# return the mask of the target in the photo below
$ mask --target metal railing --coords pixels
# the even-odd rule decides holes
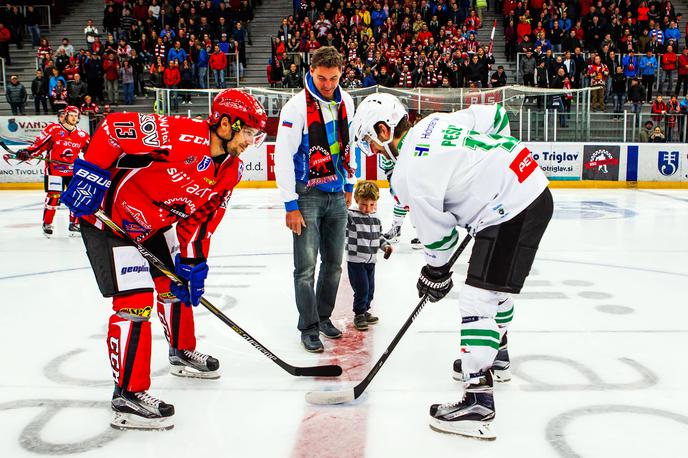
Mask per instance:
[[[33,6],[34,10],[39,13],[39,27],[47,28],[50,32],[52,30],[52,26],[51,5],[29,5]],[[26,18],[27,11],[28,5],[12,5],[12,7],[16,6]],[[2,5],[0,8],[8,9],[11,7],[8,5]]]
[[[4,58],[0,58],[0,69],[2,81],[2,85],[4,91],[7,87],[6,74],[6,69],[5,60]]]

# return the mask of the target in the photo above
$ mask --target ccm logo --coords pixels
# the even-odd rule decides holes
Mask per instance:
[[[76,171],[76,175],[82,178],[103,188],[108,188],[112,181],[108,179],[95,174],[91,173],[84,169],[80,169]]]
[[[194,144],[208,146],[210,141],[206,138],[201,137],[187,134],[181,134],[179,138],[180,141],[194,143]]]

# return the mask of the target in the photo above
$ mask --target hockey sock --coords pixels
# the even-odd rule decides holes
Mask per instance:
[[[462,367],[465,384],[472,384],[478,383],[479,376],[486,370],[491,367],[498,352],[500,341],[500,333],[495,318],[497,306],[497,302],[494,297],[494,292],[473,287],[465,284],[459,294],[459,304],[462,318],[461,333],[461,353]]]
[[[508,330],[510,324],[513,319],[514,315],[514,305],[513,298],[509,295],[504,295],[507,297],[500,298],[497,307],[496,322],[499,328],[500,336],[500,340]]]
[[[60,192],[47,192],[44,203],[43,224],[52,224],[56,211],[59,206],[60,202]]]
[[[152,307],[152,293],[135,293],[113,297],[113,308],[116,312],[110,318],[108,327],[107,344],[109,357],[116,385],[127,391],[137,392],[149,390],[150,384],[151,336],[151,326],[148,320]]]
[[[71,212],[69,214],[69,222],[72,223],[76,223],[78,222],[78,218]]]
[[[180,350],[195,350],[196,345],[194,320],[192,307],[182,303],[169,293],[169,288],[170,280],[165,277],[158,277],[154,279],[156,285],[157,295],[157,310],[158,316],[163,326],[165,335],[169,343],[170,347]]]
[[[393,211],[393,225],[396,226],[401,227],[408,212],[409,208],[399,204],[395,203]]]

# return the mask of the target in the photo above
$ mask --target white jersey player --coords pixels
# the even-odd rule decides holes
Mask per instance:
[[[432,114],[411,128],[406,111],[397,98],[389,94],[373,94],[364,99],[357,110],[352,127],[357,144],[367,154],[383,154],[387,159],[396,161],[391,184],[401,203],[409,206],[412,220],[423,245],[427,264],[422,268],[417,286],[420,296],[427,294],[431,302],[439,301],[453,286],[448,260],[459,240],[457,226],[463,227],[475,238],[466,280],[458,299],[461,316],[461,359],[454,363],[455,376],[464,382],[465,392],[458,402],[431,405],[430,426],[436,430],[486,439],[496,438],[492,422],[495,416],[493,393],[493,369],[500,372],[508,380],[508,354],[506,350],[506,329],[513,315],[512,294],[519,293],[530,270],[540,241],[552,216],[553,205],[547,179],[527,148],[510,134],[506,111],[498,105],[474,106],[460,112]]]

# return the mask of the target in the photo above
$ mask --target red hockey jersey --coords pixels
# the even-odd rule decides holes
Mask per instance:
[[[47,159],[57,162],[46,161],[45,166],[45,171],[46,175],[64,176],[72,176],[73,170],[73,164],[90,140],[90,136],[82,129],[76,128],[70,132],[59,123],[51,123],[46,127],[36,139],[32,145],[27,148],[33,158],[47,152]]]
[[[85,155],[85,160],[111,172],[111,185],[105,196],[101,207],[112,219],[137,240],[143,241],[157,231],[178,222],[176,229],[182,257],[200,260],[207,258],[211,237],[223,216],[232,190],[242,177],[243,165],[240,159],[227,155],[212,159],[210,152],[210,129],[205,121],[183,117],[133,113],[115,113],[106,117],[93,139]],[[103,225],[92,216],[83,218],[102,229]]]

